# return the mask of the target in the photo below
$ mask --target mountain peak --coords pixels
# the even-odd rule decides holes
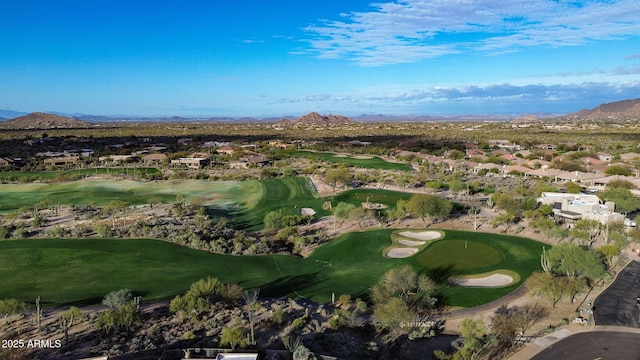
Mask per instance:
[[[84,128],[92,126],[92,124],[87,122],[72,118],[51,114],[39,112],[35,112],[27,115],[17,117],[13,119],[0,122],[0,126],[5,128],[28,129],[39,129],[62,128]]]

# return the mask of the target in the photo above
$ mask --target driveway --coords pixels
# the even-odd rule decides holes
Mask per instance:
[[[594,331],[575,334],[568,337],[550,346],[530,359],[533,360],[586,360],[599,359],[603,360],[607,359],[616,360],[636,360],[640,359],[640,334],[622,332],[602,331]]]
[[[597,297],[594,303],[594,316],[596,325],[617,326],[640,328],[640,311],[636,302],[636,297],[640,296],[640,262],[632,261],[621,271],[614,282],[603,292]]]

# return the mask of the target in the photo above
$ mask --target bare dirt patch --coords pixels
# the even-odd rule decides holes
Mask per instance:
[[[459,286],[478,287],[500,287],[508,285],[514,282],[511,276],[503,274],[492,274],[486,277],[476,278],[457,278],[451,281]]]
[[[423,241],[434,240],[439,238],[443,235],[439,232],[435,231],[428,231],[416,232],[408,231],[404,231],[399,233],[399,235]]]
[[[411,256],[415,254],[418,250],[417,248],[392,248],[387,251],[387,257],[392,258],[406,258]]]

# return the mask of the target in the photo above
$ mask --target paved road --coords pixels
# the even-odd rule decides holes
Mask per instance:
[[[620,332],[600,331],[580,333],[568,337],[550,346],[535,356],[530,360],[555,360],[559,359],[566,360],[640,360],[640,334]]]
[[[594,316],[596,325],[620,326],[640,328],[640,311],[636,303],[636,297],[640,296],[640,262],[632,261],[619,274],[614,282],[603,292],[596,299],[594,303]]]

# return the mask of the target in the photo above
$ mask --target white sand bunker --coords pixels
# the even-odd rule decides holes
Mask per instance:
[[[511,276],[503,274],[493,274],[488,276],[480,278],[469,278],[471,279],[457,278],[452,280],[453,283],[460,286],[477,287],[499,287],[508,285],[514,282]]]
[[[416,232],[408,231],[404,231],[399,233],[399,235],[415,239],[424,241],[433,240],[440,238],[442,236],[440,232],[434,231],[428,231]]]
[[[348,155],[342,154],[334,154],[333,157],[340,158],[344,158],[348,157]]]
[[[355,156],[351,156],[355,159],[371,159],[375,158],[373,156],[365,155],[357,155]]]
[[[399,243],[406,246],[421,246],[427,243],[425,242],[427,241],[419,241],[403,240],[399,240],[398,243]]]
[[[300,211],[301,215],[307,215],[312,216],[316,214],[316,211],[314,209],[310,208],[301,208]]]
[[[393,248],[387,251],[387,257],[392,258],[406,258],[411,256],[415,254],[418,250],[417,248]]]

